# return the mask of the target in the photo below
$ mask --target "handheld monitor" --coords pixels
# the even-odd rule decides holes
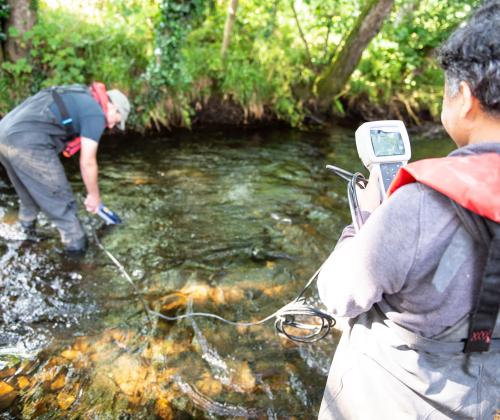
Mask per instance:
[[[380,189],[382,198],[385,198],[386,192],[400,167],[406,164],[411,157],[411,149],[408,134],[403,122],[398,120],[379,121],[367,122],[361,125],[355,132],[356,144],[359,156],[367,169],[371,172],[374,170],[379,172]]]

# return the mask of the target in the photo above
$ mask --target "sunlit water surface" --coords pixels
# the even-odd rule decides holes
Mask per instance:
[[[26,242],[16,222],[17,199],[5,176],[0,177],[0,412],[0,418],[116,418],[217,419],[221,418],[310,419],[317,415],[328,370],[338,338],[337,331],[318,343],[298,345],[277,335],[272,321],[258,327],[238,328],[210,319],[196,318],[171,323],[147,318],[140,294],[150,308],[171,316],[193,311],[211,312],[232,320],[259,320],[293,299],[333,247],[344,225],[350,221],[344,182],[325,170],[325,164],[335,164],[351,171],[362,170],[354,145],[353,130],[338,129],[324,133],[303,133],[295,131],[182,133],[160,138],[105,138],[99,149],[100,185],[104,202],[123,217],[124,225],[106,229],[100,220],[81,211],[81,217],[92,242],[94,230],[104,246],[122,264],[138,289],[134,288],[107,255],[93,242],[84,260],[70,260],[62,255],[56,232],[43,217],[40,222],[41,242]],[[431,137],[412,136],[414,158],[443,155],[452,150],[451,142],[441,133]],[[78,200],[85,198],[76,160],[64,162]],[[310,302],[319,305],[314,287],[308,294]]]

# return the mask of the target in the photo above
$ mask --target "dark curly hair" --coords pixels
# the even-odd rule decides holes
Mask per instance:
[[[485,3],[474,13],[467,24],[457,29],[444,44],[439,51],[438,58],[440,65],[444,69],[448,88],[447,93],[454,97],[458,92],[458,86],[461,81],[468,83],[474,95],[479,101],[484,111],[495,117],[500,117],[500,0],[493,0]]]

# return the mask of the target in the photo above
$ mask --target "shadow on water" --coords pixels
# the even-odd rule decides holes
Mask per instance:
[[[46,220],[41,220],[42,241],[25,242],[15,221],[16,196],[6,182],[0,182],[0,264],[0,402],[1,418],[157,418],[176,419],[257,418],[261,419],[314,418],[318,410],[326,377],[338,336],[338,332],[317,343],[299,346],[276,335],[272,322],[257,327],[237,328],[208,319],[198,318],[172,322],[154,320],[149,323],[137,291],[128,283],[104,253],[94,244],[82,261],[67,260],[60,252],[57,235]],[[104,202],[123,217],[125,224],[111,229],[101,227],[101,222],[81,212],[88,233],[95,228],[104,246],[122,263],[151,308],[170,316],[191,310],[215,313],[231,320],[259,320],[290,301],[331,250],[343,226],[350,220],[343,182],[334,178],[323,168],[329,162],[353,171],[362,169],[355,150],[352,130],[338,130],[327,133],[308,134],[290,131],[276,131],[233,134],[225,132],[175,134],[172,138],[108,138],[100,145],[100,181]],[[448,140],[415,138],[413,144],[417,157],[441,155],[452,149]],[[80,202],[84,198],[76,162],[66,162],[69,177]],[[318,302],[315,291],[309,294],[311,302]]]

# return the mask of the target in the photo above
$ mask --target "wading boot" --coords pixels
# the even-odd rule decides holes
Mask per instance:
[[[34,221],[20,221],[20,224],[23,232],[27,237],[28,240],[35,240],[37,239],[36,228],[36,220],[32,220]]]
[[[64,244],[64,253],[69,256],[74,257],[79,257],[84,256],[88,247],[88,241],[86,236],[84,234],[84,236],[76,240]]]

